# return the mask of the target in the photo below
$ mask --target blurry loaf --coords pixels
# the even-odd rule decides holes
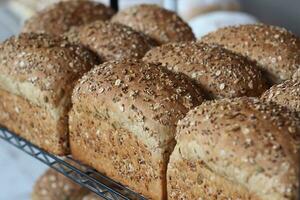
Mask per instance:
[[[142,58],[146,52],[156,45],[154,41],[151,38],[124,25],[101,21],[95,21],[85,26],[74,28],[64,35],[70,40],[68,41],[82,44],[96,53],[103,61],[133,58]]]
[[[290,32],[283,28],[261,24],[257,24],[255,25],[242,25],[223,28],[208,34],[201,39],[203,42],[219,44],[230,50],[241,54],[257,62],[266,73],[271,82],[278,83],[291,78],[300,65],[300,39]]]
[[[173,12],[160,7],[156,5],[150,5],[142,4],[140,5],[132,6],[117,13],[112,19],[113,22],[120,23],[128,26],[149,36],[153,39],[160,44],[171,42],[188,41],[195,40],[194,34],[188,24],[183,21],[180,17]]]
[[[42,10],[32,17],[26,21],[23,28],[23,32],[47,33],[54,35],[59,35],[69,30],[73,27],[79,26],[97,20],[109,20],[115,12],[112,9],[102,4],[91,1],[73,0],[69,0],[67,1],[62,1],[54,4]]]
[[[88,193],[87,189],[84,188],[74,182],[73,182],[68,178],[52,169],[49,169],[38,179],[34,186],[34,188],[32,194],[32,200],[82,200]]]
[[[299,117],[284,108],[272,103],[265,103],[253,98],[242,97],[234,99],[225,99],[216,101],[206,102],[189,112],[185,118],[178,123],[176,139],[177,144],[170,158],[170,162],[168,166],[168,194],[169,200],[176,199],[188,200],[193,199],[222,199],[265,200],[297,200],[299,185],[299,167],[300,121]]]
[[[69,150],[68,145],[68,112],[71,106],[71,94],[76,81],[96,63],[96,59],[92,53],[82,47],[70,44],[66,41],[59,38],[43,34],[24,33],[18,36],[13,36],[0,45],[0,124],[42,148],[55,154],[67,154]]]
[[[262,95],[262,99],[269,101],[274,102],[282,106],[284,106],[293,111],[299,112],[300,114],[300,80],[295,81],[291,80],[289,80],[277,85],[275,85],[272,87]]]
[[[161,64],[170,70],[183,73],[194,79],[207,94],[211,98],[235,97],[244,96],[260,96],[267,88],[266,81],[255,63],[248,60],[242,56],[231,52],[216,45],[210,45],[198,42],[182,42],[180,43],[172,43],[163,45],[152,49],[144,56],[143,61],[150,63]]]
[[[201,93],[185,75],[173,73],[161,67],[148,64],[135,60],[123,61],[107,62],[93,69],[84,76],[74,90],[72,99],[73,105],[69,119],[71,152],[74,158],[90,166],[151,199],[160,200],[166,198],[166,169],[169,156],[175,144],[175,130],[177,121],[182,118],[189,109],[199,104],[203,101]]]

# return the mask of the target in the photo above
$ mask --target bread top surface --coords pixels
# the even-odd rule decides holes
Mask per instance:
[[[181,153],[181,157],[176,157],[171,159],[182,159],[203,160],[210,169],[228,179],[244,186],[264,199],[271,199],[272,195],[279,196],[283,199],[296,199],[298,187],[300,132],[300,116],[272,103],[266,103],[254,98],[241,97],[243,98],[228,99],[206,102],[190,111],[185,118],[178,123],[176,139]]]
[[[134,129],[133,126],[138,130],[136,134],[142,134],[142,138],[152,138],[146,141],[150,143],[154,139],[154,144],[148,144],[152,146],[159,145],[165,145],[171,141],[174,141],[175,128],[178,120],[184,117],[188,110],[199,104],[203,101],[201,92],[185,75],[173,73],[161,67],[144,63],[136,60],[113,61],[104,63],[92,69],[91,71],[84,75],[80,82],[74,89],[72,100],[74,107],[82,110],[82,107],[97,112],[96,108],[104,107],[118,116],[123,120],[127,118],[131,120],[125,122],[124,127],[132,123],[132,127],[128,127],[128,129]]]
[[[77,29],[78,33],[78,38],[79,42],[95,52],[99,55],[102,60],[106,61],[118,59],[133,58],[139,58],[143,57],[146,52],[156,45],[149,37],[126,26],[120,24],[116,24],[108,22],[100,21],[96,21],[84,26]]]
[[[291,110],[296,112],[300,112],[300,80],[289,80],[277,85],[275,85],[272,87],[262,95],[262,99],[269,101],[274,102],[282,106],[284,106]]]
[[[249,57],[251,59],[257,61],[260,66],[267,71],[270,79],[273,83],[278,83],[291,78],[293,74],[300,65],[300,38],[283,28],[261,24],[250,24],[248,25],[232,26],[230,27],[222,28],[203,37],[201,40],[207,43],[214,43],[219,44],[233,51]]]
[[[27,32],[46,33],[55,35],[59,35],[67,31],[74,26],[78,26],[97,20],[109,20],[115,12],[110,8],[102,4],[91,1],[73,0],[63,1],[56,3],[37,13],[37,14],[26,21],[23,28],[23,32]]]
[[[183,42],[179,43],[172,43],[163,45],[152,49],[144,56],[143,60],[150,63],[161,64],[171,70],[174,71],[183,73],[194,79],[206,92],[210,98],[236,97],[243,96],[260,96],[267,88],[266,81],[262,75],[262,74],[254,62],[250,61],[244,57],[229,51],[216,45],[211,45],[198,42]]]
[[[83,196],[88,193],[88,191],[79,185],[73,182],[68,178],[67,179],[64,175],[60,174],[52,169],[49,169],[38,179],[34,186],[32,194],[34,200],[40,200],[38,199],[49,200],[64,200],[69,199],[78,200],[82,199]]]
[[[44,34],[25,33],[11,37],[0,45],[0,88],[24,97],[33,101],[38,101],[37,97],[42,99],[40,103],[48,103],[56,107],[66,95],[71,96],[72,90],[76,80],[97,63],[97,59],[91,52],[80,46],[70,44],[66,41],[58,37],[51,36]]]
[[[112,19],[113,22],[120,23],[131,27],[135,30],[142,32],[149,36],[155,40],[160,44],[171,42],[188,41],[196,39],[191,29],[186,22],[185,22],[174,12],[167,10],[156,5],[151,5],[141,4],[123,10],[117,13]]]

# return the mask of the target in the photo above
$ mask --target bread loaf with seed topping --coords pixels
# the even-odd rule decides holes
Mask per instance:
[[[300,80],[289,80],[277,85],[275,85],[272,87],[262,95],[262,99],[266,101],[269,101],[274,102],[282,106],[284,106],[293,111],[298,112],[300,113]]]
[[[112,22],[119,23],[123,24],[143,33],[154,39],[157,43],[161,44],[165,43],[195,40],[195,37],[191,29],[186,22],[183,21],[177,14],[173,12],[160,7],[156,5],[142,4],[140,5],[133,6],[119,12],[112,17]]]
[[[219,46],[196,42],[182,42],[180,43],[172,43],[163,45],[152,49],[144,56],[143,61],[150,63],[161,64],[171,70],[177,72],[183,73],[194,79],[207,94],[211,98],[217,98],[247,96],[260,96],[268,87],[266,83],[266,79],[263,76],[256,63],[252,62],[240,55],[231,52]]]
[[[121,24],[116,24],[108,22],[100,21],[96,21],[87,25],[75,28],[74,28],[67,33],[65,35],[70,42],[80,43],[90,49],[94,52],[104,61],[124,59],[138,59],[143,57],[146,52],[157,44],[150,38],[142,33],[135,31],[129,27]]]
[[[23,28],[23,32],[27,32],[44,33],[55,35],[60,35],[70,30],[70,28],[80,26],[91,22],[97,20],[101,20],[105,21],[110,19],[114,13],[112,9],[108,7],[103,4],[92,1],[72,0],[58,2],[52,5],[39,12],[35,15],[26,21]]]
[[[84,188],[72,181],[68,178],[52,169],[49,169],[38,179],[34,186],[34,188],[32,194],[32,200],[69,200],[67,199],[74,200],[81,200],[89,193],[87,189]]]
[[[177,144],[171,156],[167,171],[168,191],[168,199],[180,199],[184,200],[195,199],[229,199],[260,200],[298,200],[299,178],[300,116],[273,103],[267,103],[254,98],[241,97],[243,98],[228,99],[206,102],[192,110],[178,124],[176,138]]]
[[[73,45],[60,38],[43,34],[28,33],[24,33],[17,36],[11,37],[0,45],[0,124],[45,150],[55,154],[62,155],[69,153],[68,136],[68,112],[71,106],[71,94],[76,81],[88,70],[98,63],[96,56],[81,46]]]
[[[74,158],[88,165],[149,198],[158,200],[166,198],[166,169],[169,156],[175,144],[175,130],[177,121],[183,117],[193,107],[200,104],[203,100],[201,91],[183,74],[176,74],[156,65],[148,64],[135,60],[105,62],[84,75],[74,90],[72,99],[73,105],[69,119],[71,153]]]
[[[257,62],[264,71],[272,83],[279,83],[285,80],[291,79],[293,75],[300,65],[300,38],[283,28],[261,24],[252,24],[248,25],[244,25],[222,28],[214,32],[208,34],[200,40],[207,43],[213,43],[222,45],[228,49],[241,54]]]

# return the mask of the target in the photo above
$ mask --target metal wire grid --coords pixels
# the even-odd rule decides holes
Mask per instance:
[[[98,195],[107,200],[145,200],[147,199],[129,189],[120,184],[88,167],[83,165],[69,156],[65,157],[58,157],[54,155],[44,151],[38,147],[32,144],[26,140],[20,137],[6,129],[0,126],[0,138],[1,138],[19,149],[35,158],[69,178],[80,185],[87,188]]]

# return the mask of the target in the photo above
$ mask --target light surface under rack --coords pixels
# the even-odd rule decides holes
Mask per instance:
[[[88,167],[83,165],[77,161],[73,160],[70,156],[64,157],[59,157],[44,151],[38,147],[32,144],[26,140],[20,137],[6,129],[0,126],[0,138],[1,138],[14,146],[35,158],[69,178],[82,186],[87,188],[105,199],[110,200],[128,200],[132,199],[141,200],[145,200],[147,199],[129,189],[120,184]]]

